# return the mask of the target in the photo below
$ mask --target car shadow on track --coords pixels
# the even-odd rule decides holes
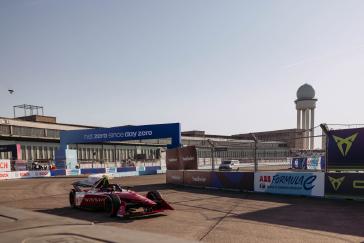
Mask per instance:
[[[137,192],[144,191],[164,190],[168,189],[172,189],[173,187],[173,186],[163,183],[157,183],[159,184],[155,184],[137,185],[127,185],[126,188],[130,188],[129,189]],[[124,187],[122,184],[121,186],[124,188]]]
[[[92,222],[96,224],[109,223],[111,222],[116,223],[130,223],[137,220],[149,219],[161,217],[165,216],[167,215],[162,214],[144,215],[146,216],[130,217],[126,218],[112,217],[108,216],[105,212],[101,211],[97,211],[85,210],[68,207],[65,207],[61,208],[47,209],[37,210],[37,212],[50,214],[53,215],[64,217]]]
[[[338,200],[297,196],[266,194],[261,194],[249,192],[227,191],[212,189],[193,188],[181,186],[170,186],[165,189],[170,189],[179,192],[184,192],[196,194],[213,196],[208,198],[200,197],[195,197],[190,199],[176,200],[171,204],[184,205],[187,203],[199,200],[206,203],[195,205],[190,204],[187,206],[210,210],[215,210],[211,206],[212,201],[208,199],[214,200],[219,197],[223,197],[234,198],[239,208],[242,208],[231,212],[227,212],[228,218],[246,220],[276,225],[292,227],[310,230],[315,230],[364,237],[364,228],[361,226],[364,225],[364,203],[362,202],[347,200]],[[244,203],[249,207],[257,205],[258,210],[244,210]],[[278,203],[278,205],[272,206],[272,203]],[[216,210],[220,210],[218,205],[216,205]]]

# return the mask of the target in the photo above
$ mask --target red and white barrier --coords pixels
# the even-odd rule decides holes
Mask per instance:
[[[46,177],[50,177],[51,175],[49,170],[41,171],[20,171],[4,172],[0,172],[0,180],[13,179],[32,178]]]

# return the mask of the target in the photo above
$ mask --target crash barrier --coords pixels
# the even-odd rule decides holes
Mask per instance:
[[[290,172],[286,171],[278,172],[229,172],[182,170],[167,170],[166,175],[166,182],[170,184],[196,187],[203,188],[210,188],[229,189],[243,191],[252,191],[262,193],[293,195],[298,195],[314,197],[339,198],[359,200],[364,200],[364,173],[350,173],[348,172],[342,173],[306,172]]]
[[[299,195],[319,197],[324,197],[324,190],[325,174],[322,172],[256,172],[254,176],[254,192],[261,192],[277,194]]]
[[[159,166],[143,167],[142,168],[134,167],[112,168],[107,168],[85,169],[62,169],[50,170],[28,171],[18,171],[4,172],[0,172],[0,180],[11,179],[30,178],[45,177],[68,176],[90,175],[95,174],[107,174],[113,177],[135,176],[144,175],[150,175],[154,174],[165,173],[165,170]]]
[[[65,176],[66,174],[66,170],[62,169],[55,169],[57,170],[51,170],[50,172],[52,177],[53,176]]]
[[[159,166],[152,166],[148,167],[144,167],[143,170],[139,170],[139,174],[142,175],[148,175],[157,174],[157,171],[161,169],[161,167]]]
[[[13,171],[11,172],[0,172],[0,180],[13,179],[29,178],[46,177],[50,177],[51,175],[50,171]]]
[[[314,156],[310,157],[295,157],[291,158],[291,167],[292,169],[309,170],[324,170],[326,165],[325,160],[325,156]]]
[[[198,169],[198,164],[197,151],[195,146],[187,146],[185,147],[169,149],[166,152],[166,165],[168,170],[180,170],[182,169],[187,170],[191,170]]]
[[[332,198],[338,198],[355,199],[364,200],[364,173],[326,173],[325,180],[325,196]]]
[[[136,167],[120,167],[122,168],[117,168],[117,172],[123,172],[136,171]]]
[[[81,174],[95,174],[106,173],[106,172],[105,168],[84,168],[86,169],[81,169]]]
[[[254,191],[254,172],[219,172],[188,170],[167,170],[166,175],[166,181],[170,184],[191,186],[196,187],[225,189],[247,191]]]
[[[166,175],[166,182],[169,184],[189,186],[203,188],[209,188],[230,189],[242,191],[252,191],[262,193],[293,195],[298,195],[314,197],[340,198],[364,200],[364,173],[335,173],[313,172],[290,172],[286,171],[278,172],[227,172],[207,171],[185,170],[167,170]]]

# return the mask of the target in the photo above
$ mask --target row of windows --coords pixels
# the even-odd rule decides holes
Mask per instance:
[[[25,160],[47,159],[52,159],[55,157],[55,153],[58,148],[57,146],[21,146],[22,159]],[[1,152],[0,155],[0,159],[11,159],[11,152]]]
[[[91,148],[79,148],[78,151],[78,159],[81,160],[94,160],[115,161],[119,161],[136,158],[138,154],[142,155],[144,156],[140,156],[140,158],[145,159],[155,159],[159,158],[159,154],[157,150],[158,149],[142,149],[140,153],[137,153],[137,149],[111,149]]]
[[[141,149],[140,153],[137,153],[137,148],[129,149],[112,149],[90,148],[78,148],[77,155],[79,160],[93,160],[116,161],[120,161],[130,159],[134,159],[138,154],[144,156],[138,156],[142,159],[158,159],[160,155],[159,154],[159,150],[156,148]],[[21,146],[22,158],[24,160],[52,160],[55,158],[55,154],[59,146]],[[0,152],[0,159],[11,159],[11,152]]]
[[[249,150],[245,151],[215,151],[214,156],[222,158],[234,158],[238,159],[249,158],[253,158],[254,156],[254,151],[252,150]],[[278,158],[287,157],[288,155],[288,151],[283,150],[273,151],[259,151],[258,149],[257,153],[257,157],[260,158]],[[198,157],[201,158],[211,158],[211,151],[209,150],[198,150]]]

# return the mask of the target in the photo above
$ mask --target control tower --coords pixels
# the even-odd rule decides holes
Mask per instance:
[[[314,113],[316,106],[317,99],[315,97],[315,91],[311,85],[306,83],[298,88],[297,93],[297,98],[295,101],[297,112],[297,129],[302,129],[306,130],[304,134],[303,145],[303,149],[314,149]]]

